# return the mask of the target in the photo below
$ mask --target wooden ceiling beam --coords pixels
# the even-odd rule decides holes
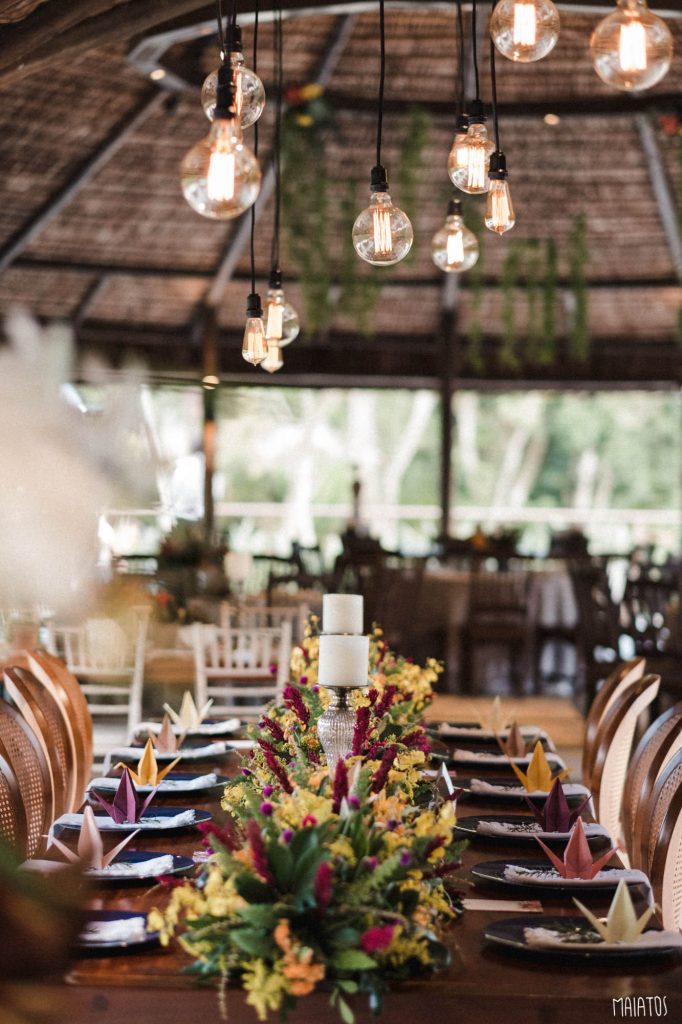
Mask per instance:
[[[59,188],[0,249],[0,273],[9,267],[40,234],[93,179],[120,149],[132,134],[154,113],[159,110],[165,100],[164,94],[156,89],[151,93],[147,93],[142,101],[117,124],[103,141],[67,181],[64,185]]]

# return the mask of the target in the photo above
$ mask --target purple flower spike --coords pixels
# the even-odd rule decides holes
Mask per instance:
[[[353,794],[349,797],[348,802],[349,806],[355,810],[359,809],[361,805],[361,802],[358,796]]]
[[[241,774],[245,777],[249,777],[252,773],[248,768],[242,767],[241,770]]]

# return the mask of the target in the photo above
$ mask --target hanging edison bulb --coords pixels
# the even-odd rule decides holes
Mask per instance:
[[[488,191],[489,184],[488,177],[490,158],[495,148],[487,133],[486,124],[487,119],[483,113],[483,104],[479,101],[474,101],[472,108],[474,112],[470,115],[466,138],[460,147],[461,163],[450,176],[454,184],[461,190],[469,194],[482,194]]]
[[[434,234],[432,242],[432,258],[435,264],[442,270],[449,273],[456,273],[468,270],[475,265],[479,256],[479,244],[473,232],[463,224],[461,201],[452,199],[449,204],[445,224]]]
[[[283,353],[280,345],[268,343],[267,350],[267,355],[260,365],[263,369],[270,373],[276,372],[282,368],[284,364]]]
[[[232,105],[233,92],[229,69],[224,65],[220,70],[220,86],[218,103],[208,136],[189,150],[181,163],[181,187],[186,200],[197,213],[212,219],[231,219],[240,215],[255,202],[261,187],[261,172],[255,154],[243,144],[241,128]]]
[[[271,272],[264,308],[264,314],[268,346],[275,345],[281,349],[293,342],[300,332],[300,321],[295,309],[286,299],[282,284],[282,274],[277,268]]]
[[[670,31],[663,20],[650,12],[645,0],[618,0],[616,10],[600,22],[592,34],[590,45],[595,72],[607,84],[625,91],[647,90],[661,80],[669,70],[673,52],[673,43]]]
[[[256,72],[246,66],[244,59],[240,26],[231,26],[226,45],[229,55],[229,65],[234,85],[234,107],[243,129],[252,126],[262,114],[266,99],[264,86]],[[209,74],[202,85],[201,102],[206,115],[211,121],[214,119],[217,100],[219,68]]]
[[[387,266],[396,264],[408,254],[413,242],[413,230],[409,219],[403,211],[394,205],[388,192],[388,186],[385,169],[378,164],[371,170],[370,205],[359,214],[353,226],[352,237],[354,248],[361,258],[372,265],[379,266]]]
[[[558,11],[552,0],[499,0],[493,10],[490,25],[490,34],[497,49],[502,55],[515,62],[535,62],[549,54],[556,44],[559,36],[560,20]]]
[[[242,348],[242,356],[245,360],[253,365],[258,365],[266,358],[268,350],[263,319],[263,314],[260,297],[256,292],[248,295],[246,311],[246,322]]]
[[[488,229],[500,235],[511,229],[515,223],[515,216],[508,184],[508,175],[504,153],[497,151],[492,154],[490,165],[490,187],[486,201],[485,224]]]
[[[454,176],[457,171],[466,165],[466,145],[469,120],[467,114],[461,114],[458,120],[452,145],[449,153],[447,169],[450,179],[454,184]]]

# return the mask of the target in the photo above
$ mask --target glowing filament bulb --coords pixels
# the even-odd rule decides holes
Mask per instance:
[[[207,194],[209,199],[218,202],[224,202],[233,199],[235,192],[235,159],[234,152],[226,150],[219,144],[211,153],[207,177]]]
[[[446,246],[447,258],[448,265],[461,265],[464,261],[464,241],[462,231],[456,231],[448,235]]]
[[[494,144],[488,137],[484,116],[481,112],[482,104],[477,103],[477,108],[471,116],[465,139],[457,147],[456,159],[461,161],[458,167],[455,160],[448,166],[451,179],[456,186],[463,191],[472,194],[482,194],[488,191],[488,172],[490,157],[494,150]]]
[[[535,46],[536,42],[536,11],[534,3],[526,2],[521,2],[514,5],[513,40],[514,44],[520,46]]]
[[[467,191],[474,192],[480,192],[485,190],[486,162],[486,153],[483,147],[475,146],[470,146],[467,150],[467,164],[466,168],[467,178]]]
[[[644,26],[640,21],[634,20],[620,26],[619,45],[619,60],[621,70],[625,72],[635,72],[647,70],[646,32]]]
[[[444,224],[434,235],[432,241],[432,258],[437,267],[447,273],[457,273],[468,270],[476,263],[479,253],[479,247],[476,237],[465,225],[463,220],[461,203],[454,199],[449,202],[448,211]]]
[[[391,255],[393,251],[393,245],[390,218],[390,212],[387,208],[380,206],[376,206],[372,211],[374,242],[374,248],[376,253],[380,255]]]
[[[245,360],[253,365],[258,365],[267,357],[268,349],[262,315],[262,308],[259,294],[251,293],[247,300],[247,317],[242,347],[242,356]]]
[[[280,341],[283,333],[283,306],[275,303],[267,303],[267,317],[266,336],[269,343],[275,341]]]
[[[491,156],[489,176],[490,180],[490,187],[487,198],[485,214],[485,224],[488,229],[500,235],[511,229],[515,223],[515,216],[507,179],[506,159],[502,151],[497,151]]]

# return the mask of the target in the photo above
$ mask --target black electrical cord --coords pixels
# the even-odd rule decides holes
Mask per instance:
[[[475,81],[475,94],[476,102],[480,103],[480,96],[479,75],[477,49],[477,13],[476,0],[472,0],[472,11],[471,15],[472,21],[472,52]]]
[[[274,46],[276,65],[276,86],[277,90],[274,135],[275,202],[273,231],[271,251],[271,273],[279,271],[280,248],[281,190],[281,132],[283,93],[283,48],[282,7],[280,2],[277,7],[274,29]]]
[[[462,0],[457,0],[457,26],[459,46],[459,69],[457,79],[457,107],[460,115],[464,114],[465,106],[465,76],[464,69],[465,51]]]
[[[223,19],[222,0],[217,0],[216,4],[217,8],[217,14],[218,34],[221,59],[223,62],[226,58],[226,49]]]
[[[381,167],[381,152],[383,117],[385,73],[385,21],[384,0],[379,0],[380,40],[380,77],[378,107],[376,154],[376,165]]]
[[[491,37],[490,44],[490,62],[491,90],[492,106],[495,141],[496,151],[501,151],[499,132],[496,79],[496,47]]]
[[[255,202],[251,208],[250,254],[251,270],[251,292],[256,293],[255,249],[255,228],[256,224],[255,207]],[[254,11],[253,57],[252,63],[254,72],[257,72],[257,60],[259,17],[260,5],[259,0],[256,0]],[[258,152],[258,122],[256,121],[254,128],[254,153],[257,158]],[[236,1],[234,6],[236,14]]]

